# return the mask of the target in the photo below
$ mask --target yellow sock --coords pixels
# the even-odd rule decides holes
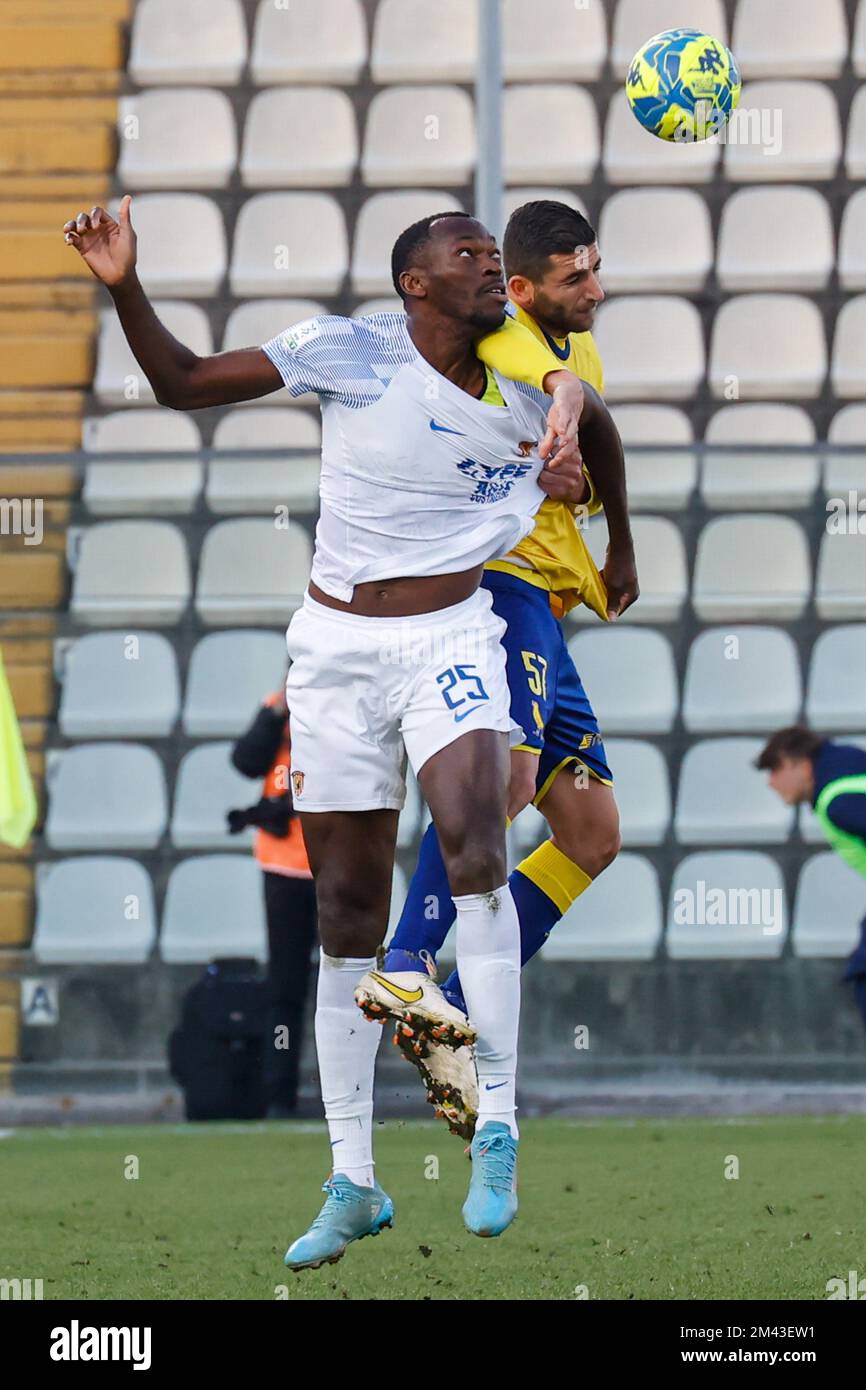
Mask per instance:
[[[563,915],[577,898],[588,888],[593,881],[587,873],[564,854],[552,841],[548,840],[525,859],[517,867],[517,871],[536,885],[556,906]]]

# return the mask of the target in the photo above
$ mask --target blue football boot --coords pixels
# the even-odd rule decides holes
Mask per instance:
[[[517,1143],[506,1124],[487,1120],[476,1132],[470,1150],[472,1173],[469,1191],[463,1210],[464,1223],[468,1231],[481,1237],[494,1237],[500,1235],[510,1224],[517,1212],[516,1177]]]
[[[324,1206],[307,1231],[289,1247],[283,1262],[291,1269],[297,1271],[337,1262],[351,1242],[369,1235],[377,1235],[383,1228],[393,1226],[394,1208],[392,1201],[376,1182],[372,1188],[356,1185],[341,1173],[333,1173],[321,1189],[328,1194]]]

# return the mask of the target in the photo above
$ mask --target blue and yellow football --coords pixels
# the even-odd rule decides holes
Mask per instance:
[[[651,133],[666,141],[690,141],[704,139],[719,132],[736,108],[740,97],[741,81],[735,59],[726,45],[695,29],[677,28],[655,35],[639,50],[630,64],[625,86],[628,99],[636,118]]]

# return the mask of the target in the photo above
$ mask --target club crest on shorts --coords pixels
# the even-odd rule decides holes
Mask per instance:
[[[292,787],[294,796],[298,798],[302,794],[305,780],[305,774],[300,771],[291,771],[291,777]]]

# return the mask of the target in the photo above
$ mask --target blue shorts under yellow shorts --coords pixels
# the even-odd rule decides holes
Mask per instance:
[[[613,780],[595,714],[567,648],[561,624],[551,611],[547,591],[504,572],[486,570],[481,584],[492,592],[494,612],[508,625],[502,644],[506,652],[512,719],[524,729],[525,739],[519,746],[540,754],[534,802],[537,806],[562,768],[575,763],[584,765],[592,776],[610,786]]]

